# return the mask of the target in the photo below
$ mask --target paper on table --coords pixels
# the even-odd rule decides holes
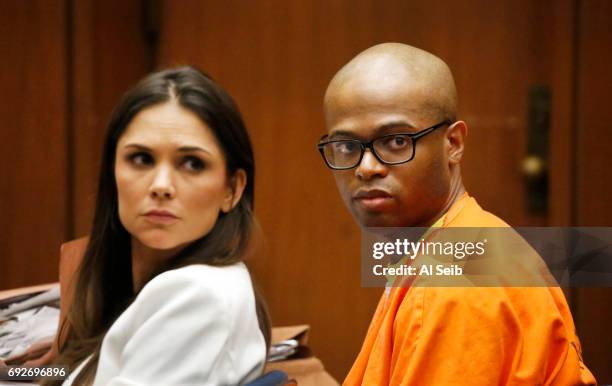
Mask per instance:
[[[15,297],[40,293],[48,290],[60,284],[56,282],[54,283],[42,284],[33,286],[23,287],[0,291],[0,304]]]
[[[54,336],[58,325],[60,311],[56,308],[44,306],[43,307],[26,310],[13,315],[10,320],[0,325],[0,359],[4,359],[20,355],[26,352],[30,346],[38,341]]]
[[[268,358],[268,362],[273,362],[287,359],[287,358],[296,353],[299,345],[298,341],[294,339],[287,339],[289,340],[282,341],[278,343],[272,344],[270,348]]]
[[[24,301],[12,304],[8,307],[6,309],[0,310],[0,322],[3,318],[5,319],[13,315],[18,312],[46,304],[56,301],[60,300],[60,289],[58,284],[50,289],[38,295],[32,297]]]

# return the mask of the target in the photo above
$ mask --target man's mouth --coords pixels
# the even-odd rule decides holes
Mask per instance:
[[[353,199],[356,203],[364,208],[363,209],[376,211],[377,210],[381,210],[388,206],[392,203],[393,199],[392,195],[386,191],[381,189],[364,189],[358,191],[353,195]]]

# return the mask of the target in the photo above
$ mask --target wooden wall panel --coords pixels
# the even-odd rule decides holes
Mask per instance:
[[[593,226],[611,226],[611,220],[609,216],[612,212],[612,182],[609,164],[610,158],[610,145],[612,141],[612,111],[609,107],[609,94],[612,87],[612,75],[609,64],[612,60],[610,48],[612,44],[612,30],[609,25],[612,18],[612,3],[605,0],[585,0],[580,3],[578,64],[577,117],[576,130],[574,134],[574,144],[578,148],[577,193],[578,220],[581,224]]]
[[[610,109],[609,94],[612,87],[612,75],[609,64],[612,60],[612,31],[610,27],[612,16],[612,3],[606,0],[587,0],[579,2],[578,16],[577,85],[576,103],[577,111],[573,141],[577,151],[576,191],[577,224],[584,226],[612,226],[612,199],[612,171],[610,167],[610,144],[612,144],[612,109]],[[594,372],[600,384],[612,384],[612,335],[609,328],[612,317],[612,288],[582,288],[575,291],[574,299],[575,307],[574,314],[584,349],[585,362]]]
[[[0,289],[57,280],[57,267],[60,243],[89,232],[93,209],[103,135],[111,110],[124,91],[152,68],[151,43],[146,33],[145,4],[139,0],[121,1],[84,0],[72,2],[54,0],[50,1],[0,1],[0,57],[8,58],[1,63],[0,78],[8,89],[0,109],[1,150],[9,156],[10,162],[4,164],[0,181],[0,212],[6,220],[0,226]]]
[[[71,156],[70,171],[73,175],[73,199],[71,203],[70,232],[69,238],[79,237],[89,232],[93,214],[104,134],[112,109],[124,92],[152,69],[151,43],[146,35],[145,2],[137,0],[106,0],[80,0],[72,2],[71,67],[71,84],[73,96],[71,103],[71,122],[74,128],[71,137]]]
[[[550,165],[549,204],[550,211],[548,224],[552,226],[570,226],[575,220],[575,209],[574,205],[575,187],[574,170],[576,159],[575,154],[576,150],[574,138],[575,128],[575,81],[576,63],[575,54],[577,45],[576,38],[576,5],[574,0],[560,0],[555,2],[553,6],[546,4],[542,12],[542,38],[553,36],[557,37],[553,39],[545,39],[541,58],[546,62],[550,78],[546,83],[552,85],[550,131]]]
[[[253,138],[257,164],[256,212],[261,222],[266,242],[264,253],[250,264],[269,301],[275,324],[308,323],[312,325],[312,346],[335,377],[343,378],[357,353],[381,290],[359,288],[359,230],[341,203],[330,172],[323,165],[313,146],[325,130],[322,112],[322,98],[327,83],[338,69],[358,52],[374,44],[386,41],[401,41],[424,48],[444,58],[454,71],[460,94],[460,117],[467,121],[471,131],[463,170],[467,187],[487,208],[514,224],[546,224],[546,218],[532,216],[525,211],[524,183],[519,166],[526,149],[527,97],[529,86],[550,81],[552,63],[540,57],[552,36],[544,33],[543,20],[551,9],[545,1],[507,1],[437,2],[396,0],[383,2],[338,0],[331,1],[289,2],[273,0],[261,2],[162,1],[158,65],[196,64],[219,80],[238,101]],[[560,8],[552,23],[562,23],[567,17]]]
[[[66,1],[61,0],[0,1],[0,82],[3,86],[3,96],[0,105],[0,153],[7,156],[0,167],[0,259],[0,289],[51,282],[56,280],[59,245],[67,235],[67,193],[68,187],[67,172],[66,51],[65,36]]]

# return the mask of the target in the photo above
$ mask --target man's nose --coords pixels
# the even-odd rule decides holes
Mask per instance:
[[[149,190],[151,197],[155,199],[163,198],[168,199],[173,198],[175,194],[175,188],[173,178],[173,172],[170,166],[161,165],[154,170],[155,175]]]
[[[377,177],[384,177],[388,174],[388,169],[387,165],[382,164],[373,154],[370,149],[366,149],[363,155],[362,159],[360,163],[357,167],[355,171],[355,175],[360,179],[367,180]]]

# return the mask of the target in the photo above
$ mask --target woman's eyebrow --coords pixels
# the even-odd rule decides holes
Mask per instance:
[[[136,148],[140,150],[151,151],[151,149],[146,146],[136,143],[125,144],[124,148]]]
[[[178,151],[183,152],[202,152],[212,155],[211,152],[201,147],[195,146],[182,146],[178,148]]]
[[[178,148],[179,153],[180,152],[203,152],[212,155],[211,152],[201,147],[195,146],[182,146]],[[136,148],[140,150],[152,152],[152,149],[144,145],[136,143],[131,143],[124,146],[125,148],[129,148],[131,147]]]

